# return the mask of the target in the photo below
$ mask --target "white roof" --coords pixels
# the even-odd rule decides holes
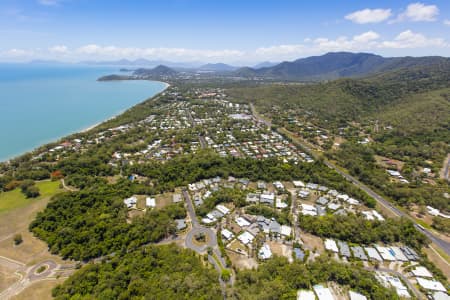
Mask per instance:
[[[433,299],[436,300],[449,300],[450,298],[448,294],[447,293],[438,291],[438,292],[433,293]]]
[[[276,198],[276,208],[281,208],[279,209],[286,208],[288,206],[287,203],[283,202],[281,198]]]
[[[246,218],[240,217],[236,217],[238,218],[235,218],[236,223],[241,227],[245,227],[250,225],[250,222],[245,219]]]
[[[296,187],[305,187],[305,184],[301,181],[293,181],[293,185]]]
[[[326,239],[325,242],[325,247],[326,249],[334,252],[337,253],[339,252],[339,250],[335,241],[330,239]]]
[[[221,233],[225,238],[229,240],[230,239],[233,237],[233,233],[227,229],[223,229],[222,228]]]
[[[281,228],[281,234],[285,236],[290,236],[291,234],[292,228],[290,226],[282,225]]]
[[[254,236],[247,231],[244,231],[240,236],[239,234],[238,239],[244,244],[249,244],[254,238]]]
[[[446,292],[446,290],[444,286],[440,282],[432,280],[425,279],[418,277],[417,276],[417,281],[419,285],[425,289],[430,290]]]
[[[350,291],[349,290],[349,294],[350,300],[367,300],[367,297],[363,295],[356,292]]]
[[[297,300],[315,300],[316,298],[316,297],[313,291],[305,290],[299,290],[297,293]]]
[[[224,206],[219,204],[219,205],[216,206],[216,209],[220,211],[221,213],[225,214],[225,215],[229,213],[231,211],[228,208]]]
[[[377,250],[380,254],[383,259],[389,261],[395,261],[396,259],[390,251],[389,251],[390,249],[386,247],[379,246],[375,246]]]
[[[328,208],[332,210],[336,210],[341,207],[341,205],[336,203],[329,203],[327,206]]]
[[[268,244],[264,244],[260,249],[258,253],[258,256],[262,259],[269,259],[272,255],[271,249],[270,248]]]
[[[317,210],[313,205],[305,204],[301,204],[302,210],[307,211],[315,211]]]
[[[382,261],[383,260],[376,249],[371,247],[366,247],[364,248],[367,253],[369,257],[369,258],[374,259],[380,261]]]
[[[428,277],[430,278],[434,276],[426,269],[426,268],[422,266],[418,266],[418,267],[411,271],[414,276],[421,277]]]
[[[149,207],[154,207],[156,206],[156,202],[155,198],[147,197],[146,200],[146,206]]]
[[[317,285],[313,287],[313,288],[319,300],[333,300],[335,299],[330,290],[320,285]]]
[[[391,249],[396,260],[401,261],[408,261],[407,257],[404,254],[401,250],[400,248],[396,247],[392,247],[389,249]]]
[[[384,217],[375,210],[373,210],[372,213],[379,221],[383,221],[385,220]]]

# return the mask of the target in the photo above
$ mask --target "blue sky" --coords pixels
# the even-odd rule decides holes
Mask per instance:
[[[334,51],[371,52],[387,56],[397,56],[410,55],[414,56],[435,55],[450,56],[450,0],[424,1],[358,1],[354,0],[340,1],[225,0],[221,1],[177,0],[152,1],[112,0],[0,0],[0,61],[25,61],[35,59],[54,59],[66,61],[90,60],[133,59],[138,58],[212,62],[245,63],[269,60],[274,61],[289,60]]]

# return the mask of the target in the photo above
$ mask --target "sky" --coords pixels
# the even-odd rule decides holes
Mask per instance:
[[[332,1],[316,0],[312,1],[286,0],[165,0],[161,1],[119,0],[0,0],[0,62],[21,62],[39,59],[65,61],[135,59],[166,60],[178,62],[221,62],[239,64],[289,60],[336,51],[369,52],[387,56],[422,56],[433,55],[450,56],[450,0],[410,1],[366,1],[356,0]]]

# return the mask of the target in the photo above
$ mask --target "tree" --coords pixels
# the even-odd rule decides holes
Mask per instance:
[[[21,244],[23,241],[22,235],[20,234],[15,234],[13,240],[14,240],[14,244],[17,245]]]
[[[39,196],[40,195],[40,191],[38,187],[36,186],[32,186],[28,188],[27,188],[25,192],[24,192],[27,198],[35,198]]]

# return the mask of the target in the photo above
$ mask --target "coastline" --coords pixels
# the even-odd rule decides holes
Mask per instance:
[[[85,133],[108,121],[113,119],[119,116],[129,109],[146,101],[151,100],[159,95],[169,88],[170,84],[166,82],[154,80],[143,80],[145,81],[158,82],[164,84],[164,88],[162,90],[151,97],[137,103],[132,106],[125,109],[106,119],[89,126],[83,129],[76,130],[59,137],[49,139],[49,141],[43,142],[37,146],[29,150],[26,150],[7,158],[0,158],[0,163],[6,163],[28,153],[32,153],[46,144],[55,143],[60,140],[68,136],[79,133]]]
[[[113,116],[110,117],[100,122],[98,122],[86,128],[75,132],[70,134],[83,133],[85,133],[91,130],[104,123],[114,119],[122,114],[127,110],[131,108],[148,100],[150,100],[162,93],[170,87],[170,84],[166,82],[151,80],[153,82],[159,82],[164,84],[165,86],[162,90],[150,98],[136,104],[126,109],[121,111]]]

